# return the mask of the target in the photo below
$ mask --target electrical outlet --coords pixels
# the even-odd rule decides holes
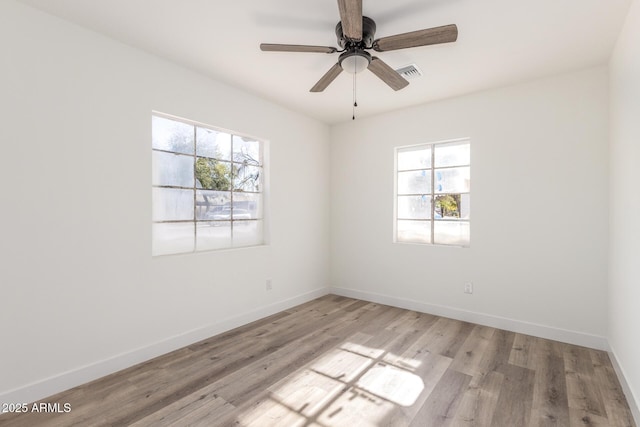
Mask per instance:
[[[266,289],[267,291],[271,291],[272,289],[272,281],[271,279],[267,279],[266,282]]]
[[[471,282],[465,282],[464,285],[464,293],[469,294],[473,294],[473,283]]]

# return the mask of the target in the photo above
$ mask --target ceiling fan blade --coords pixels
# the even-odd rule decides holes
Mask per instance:
[[[362,0],[338,0],[338,4],[343,33],[346,38],[352,41],[361,41],[363,30],[362,25],[363,21],[362,6]]]
[[[280,44],[276,44],[262,43],[259,48],[263,51],[286,52],[298,52],[321,53],[333,53],[337,51],[337,49],[333,47],[320,46],[302,45]]]
[[[457,26],[454,24],[410,32],[382,38],[374,41],[373,45],[373,49],[379,52],[389,51],[414,47],[453,42],[457,40],[458,33]]]
[[[409,82],[401,76],[392,68],[383,61],[376,57],[373,57],[369,65],[368,69],[388,85],[395,91],[399,90],[407,86]]]
[[[343,71],[341,66],[337,62],[310,90],[310,92],[320,92],[324,91],[333,80]]]

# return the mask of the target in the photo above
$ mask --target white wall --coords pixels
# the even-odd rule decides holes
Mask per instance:
[[[640,162],[640,2],[636,0],[632,4],[625,24],[619,38],[610,63],[611,113],[610,165],[611,173],[610,189],[611,225],[609,268],[609,339],[612,350],[624,374],[629,390],[627,397],[635,403],[636,418],[640,420],[640,329]]]
[[[332,128],[331,174],[332,178],[332,281],[334,292],[376,300],[582,344],[605,348],[607,287],[608,195],[608,74],[605,66],[515,86],[483,92],[356,121]],[[394,147],[470,136],[471,140],[471,247],[467,249],[452,247],[392,244]],[[463,282],[472,281],[476,287],[473,295],[463,294]]]
[[[33,400],[204,337],[325,293],[329,267],[329,127],[230,87],[9,0],[0,1],[0,140],[3,148],[0,163],[2,218],[0,225],[0,401]],[[157,110],[270,140],[270,246],[157,258],[151,256],[151,110]],[[273,291],[265,292],[266,278],[273,279]]]

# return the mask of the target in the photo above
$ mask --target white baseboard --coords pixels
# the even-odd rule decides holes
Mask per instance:
[[[625,372],[621,365],[620,365],[614,349],[613,350],[610,346],[608,350],[609,357],[620,383],[622,388],[628,404],[630,408],[635,421],[636,425],[640,426],[640,402],[635,398],[634,394],[626,380]]]
[[[573,331],[507,318],[445,306],[430,304],[408,299],[344,288],[330,287],[330,293],[377,303],[431,314],[479,324],[505,330],[592,348],[602,350],[608,350],[608,344],[605,337]]]
[[[93,363],[11,390],[0,393],[0,402],[23,403],[29,403],[41,400],[60,392],[88,382],[197,342],[271,315],[328,294],[328,288],[322,288],[301,295],[259,308],[255,310],[177,335],[149,345],[142,347]]]

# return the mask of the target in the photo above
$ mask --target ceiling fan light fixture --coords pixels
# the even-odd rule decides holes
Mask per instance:
[[[340,54],[339,63],[342,69],[347,72],[352,74],[356,74],[361,72],[368,68],[372,58],[370,54],[363,50],[359,49],[354,49]]]

